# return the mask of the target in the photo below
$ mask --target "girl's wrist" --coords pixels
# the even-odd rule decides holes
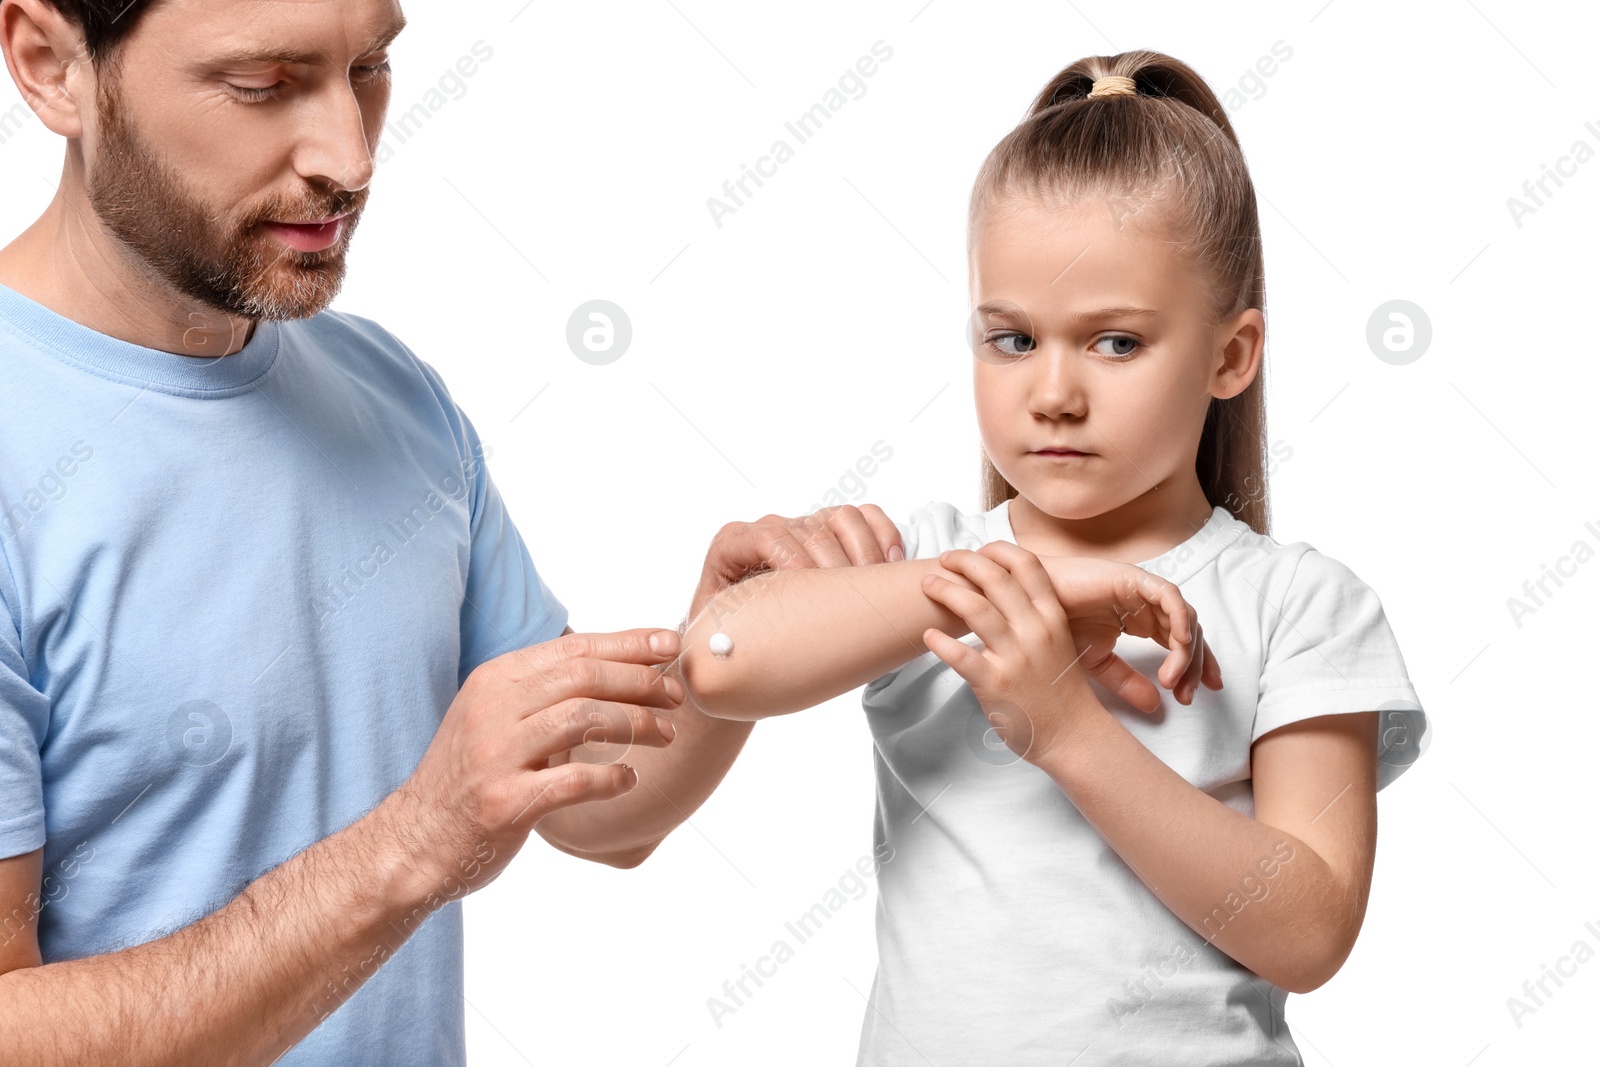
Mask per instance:
[[[1062,788],[1075,779],[1083,760],[1092,759],[1104,744],[1109,730],[1122,729],[1120,725],[1081,678],[1072,688],[1079,691],[1065,700],[1070,709],[1062,717],[1048,744],[1037,751],[1031,751],[1023,758],[1043,770]]]

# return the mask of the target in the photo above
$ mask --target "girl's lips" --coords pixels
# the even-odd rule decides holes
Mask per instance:
[[[268,231],[295,250],[310,253],[322,251],[335,245],[342,235],[347,216],[339,216],[324,224],[294,224],[274,222],[264,223]]]

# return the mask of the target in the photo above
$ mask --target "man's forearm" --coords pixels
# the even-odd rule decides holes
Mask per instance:
[[[956,638],[971,631],[962,619],[923,593],[922,578],[931,572],[971,589],[971,583],[931,558],[852,567],[777,571],[760,574],[721,591],[689,624],[679,665],[690,700],[712,717],[752,720],[802,710],[855,688],[928,652],[921,636],[930,626]],[[718,658],[710,649],[711,634],[722,632],[732,639],[732,652]]]
[[[576,805],[549,814],[536,825],[537,832],[553,846],[581,857],[620,867],[638,866],[661,840],[690,817],[719,785],[746,742],[754,724],[708,717],[686,702],[668,716],[676,733],[666,748],[607,744],[580,747],[567,754],[571,762],[626,763],[638,773],[638,785],[626,795],[602,802]]]
[[[535,827],[547,842],[574,855],[620,867],[635,867],[712,794],[745,744],[755,720],[821,703],[926,652],[920,635],[931,625],[955,636],[969,631],[962,620],[922,592],[921,576],[936,572],[969,587],[967,579],[940,566],[935,559],[841,567],[787,569],[763,572],[721,589],[703,581],[684,629],[682,652],[665,672],[683,683],[689,697],[669,717],[677,733],[666,748],[585,744],[564,756],[574,762],[626,763],[638,772],[638,786],[623,797],[554,811]],[[737,651],[724,661],[709,654],[709,635],[720,630],[733,636]]]
[[[449,881],[407,847],[396,804],[387,801],[378,809],[263,875],[215,913],[165,937],[113,953],[19,969],[0,975],[0,1042],[7,1063],[50,1065],[104,1064],[125,1067],[165,1064],[267,1065],[302,1039],[386,961],[434,907],[451,897]],[[484,857],[463,857],[462,882]]]

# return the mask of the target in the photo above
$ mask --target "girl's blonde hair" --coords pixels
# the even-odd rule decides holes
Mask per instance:
[[[1142,50],[1080,59],[1058,73],[1037,97],[1023,121],[992,150],[976,178],[969,209],[969,241],[983,213],[1007,195],[1105,195],[1118,218],[1157,225],[1212,285],[1215,323],[1249,308],[1265,309],[1262,243],[1254,189],[1236,135],[1222,106],[1204,80],[1187,64],[1158,52]],[[1265,471],[1266,437],[1263,368],[1245,390],[1230,399],[1211,398],[1196,458],[1196,472],[1207,499],[1264,535],[1270,531]],[[983,510],[988,510],[1018,494],[984,454],[982,458]],[[1137,92],[1087,97],[1095,81],[1113,74],[1132,79]]]

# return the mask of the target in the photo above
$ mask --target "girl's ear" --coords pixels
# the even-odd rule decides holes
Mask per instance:
[[[86,118],[80,100],[94,95],[95,75],[82,32],[52,5],[36,0],[13,0],[0,11],[0,41],[11,76],[24,100],[50,131],[67,138],[82,137]]]
[[[1219,327],[1218,337],[1221,342],[1220,361],[1213,379],[1211,395],[1220,399],[1229,399],[1243,392],[1251,383],[1259,372],[1264,347],[1264,316],[1258,308],[1247,308]]]

